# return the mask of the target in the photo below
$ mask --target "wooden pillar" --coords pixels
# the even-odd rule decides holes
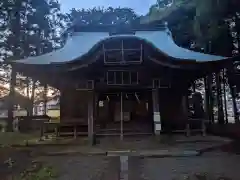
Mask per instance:
[[[182,111],[184,120],[186,120],[187,124],[186,122],[186,136],[190,136],[190,125],[188,119],[188,111],[189,113],[188,108],[188,97],[187,95],[183,95],[182,98],[182,105],[181,103],[182,107]]]
[[[88,134],[89,144],[91,145],[95,145],[95,121],[94,117],[95,105],[95,92],[93,91],[89,91],[88,94]]]
[[[162,129],[161,126],[161,119],[159,105],[159,89],[153,89],[152,92],[152,97],[153,107],[152,105],[153,109],[153,113],[154,129],[155,135],[160,135],[161,129]]]
[[[120,140],[123,140],[123,94],[121,91],[120,96]]]

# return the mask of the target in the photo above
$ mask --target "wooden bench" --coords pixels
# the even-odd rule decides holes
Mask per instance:
[[[210,122],[205,119],[197,118],[189,118],[186,124],[186,135],[189,136],[191,135],[191,132],[201,132],[202,136],[206,136],[206,127],[205,123],[208,122]],[[194,127],[191,126],[196,126],[196,128]]]

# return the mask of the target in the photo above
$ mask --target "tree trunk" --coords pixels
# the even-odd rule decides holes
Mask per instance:
[[[209,88],[210,90],[209,83],[209,78],[207,77],[204,78],[205,93],[205,105],[204,103],[205,107],[205,111],[206,117],[209,121],[211,119],[210,114],[210,99]]]
[[[236,87],[232,84],[230,84],[230,91],[232,96],[233,108],[234,115],[235,123],[239,123],[239,117],[236,101]]]
[[[30,79],[31,78],[27,77],[27,97],[29,100],[30,96]],[[30,106],[31,106],[28,102],[27,107],[27,116],[31,116],[30,111]]]
[[[21,5],[21,1],[16,1],[15,6],[13,9],[14,10],[10,12],[9,20],[13,22],[11,27],[13,36],[14,36],[14,45],[11,49],[13,53],[13,55],[12,59],[16,60],[19,59],[20,59],[20,53],[18,50],[18,49],[20,45],[20,41],[21,35],[20,37],[21,21],[20,11]],[[7,131],[13,132],[13,127],[14,109],[15,103],[14,99],[15,95],[16,77],[17,72],[14,66],[12,66],[12,69],[10,83],[10,88],[8,106],[8,116]]]
[[[48,86],[45,82],[44,87],[44,115],[47,115],[47,94],[48,90]]]
[[[212,87],[213,81],[213,74],[212,74],[208,76],[208,80],[209,92],[209,114],[210,120],[213,125],[214,121],[214,117],[213,108],[214,103],[213,102],[214,100],[212,88],[213,86]]]
[[[196,91],[196,82],[194,81],[192,85],[193,93],[197,92]]]
[[[239,123],[239,117],[236,101],[236,86],[234,82],[235,76],[234,68],[233,66],[229,68],[227,72],[228,82],[230,90],[231,96],[232,96],[233,110],[234,115],[235,123]]]
[[[226,91],[226,76],[225,69],[223,69],[222,74],[223,82],[223,86],[224,100],[224,104],[225,110],[224,108],[225,112],[224,110],[225,116],[225,122],[228,123],[228,119],[227,106]]]
[[[13,130],[13,124],[14,112],[15,100],[14,102],[15,93],[16,77],[16,72],[14,67],[12,65],[12,70],[11,74],[10,85],[9,100],[8,101],[8,116],[7,131],[12,132]]]
[[[221,83],[221,79],[220,72],[217,72],[216,75],[216,80],[217,94],[217,98],[218,114],[218,123],[220,124],[224,124],[224,116],[223,107],[222,96]]]
[[[35,92],[36,86],[36,82],[37,81],[33,80],[32,91],[31,97],[31,101],[30,114],[32,117],[34,115],[33,110],[34,106]]]

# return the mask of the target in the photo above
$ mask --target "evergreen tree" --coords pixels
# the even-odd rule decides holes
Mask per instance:
[[[2,60],[7,61],[16,60],[24,58],[31,56],[40,55],[45,53],[50,52],[54,49],[58,48],[62,45],[60,35],[64,25],[63,18],[66,17],[62,15],[60,11],[60,6],[57,1],[53,0],[46,1],[46,0],[7,0],[0,3],[0,7],[1,11],[0,14],[1,22],[0,26],[1,46],[1,56]],[[10,92],[9,94],[10,98],[8,111],[9,121],[9,130],[11,130],[11,123],[13,118],[14,102],[14,96],[16,81],[17,74],[13,67],[8,70],[12,71],[10,79]],[[25,77],[25,79],[17,81],[21,88],[27,88],[22,85],[24,84],[33,84],[31,79],[27,78],[27,82]],[[21,77],[19,74],[17,77]],[[7,68],[3,66],[5,69]]]

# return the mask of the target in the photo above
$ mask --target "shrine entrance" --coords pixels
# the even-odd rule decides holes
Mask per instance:
[[[151,99],[150,92],[146,91],[116,91],[114,92],[106,92],[100,93],[99,98],[98,104],[97,119],[97,127],[98,125],[97,135],[118,135],[122,140],[125,135],[136,135],[153,134],[153,120],[151,104]]]

